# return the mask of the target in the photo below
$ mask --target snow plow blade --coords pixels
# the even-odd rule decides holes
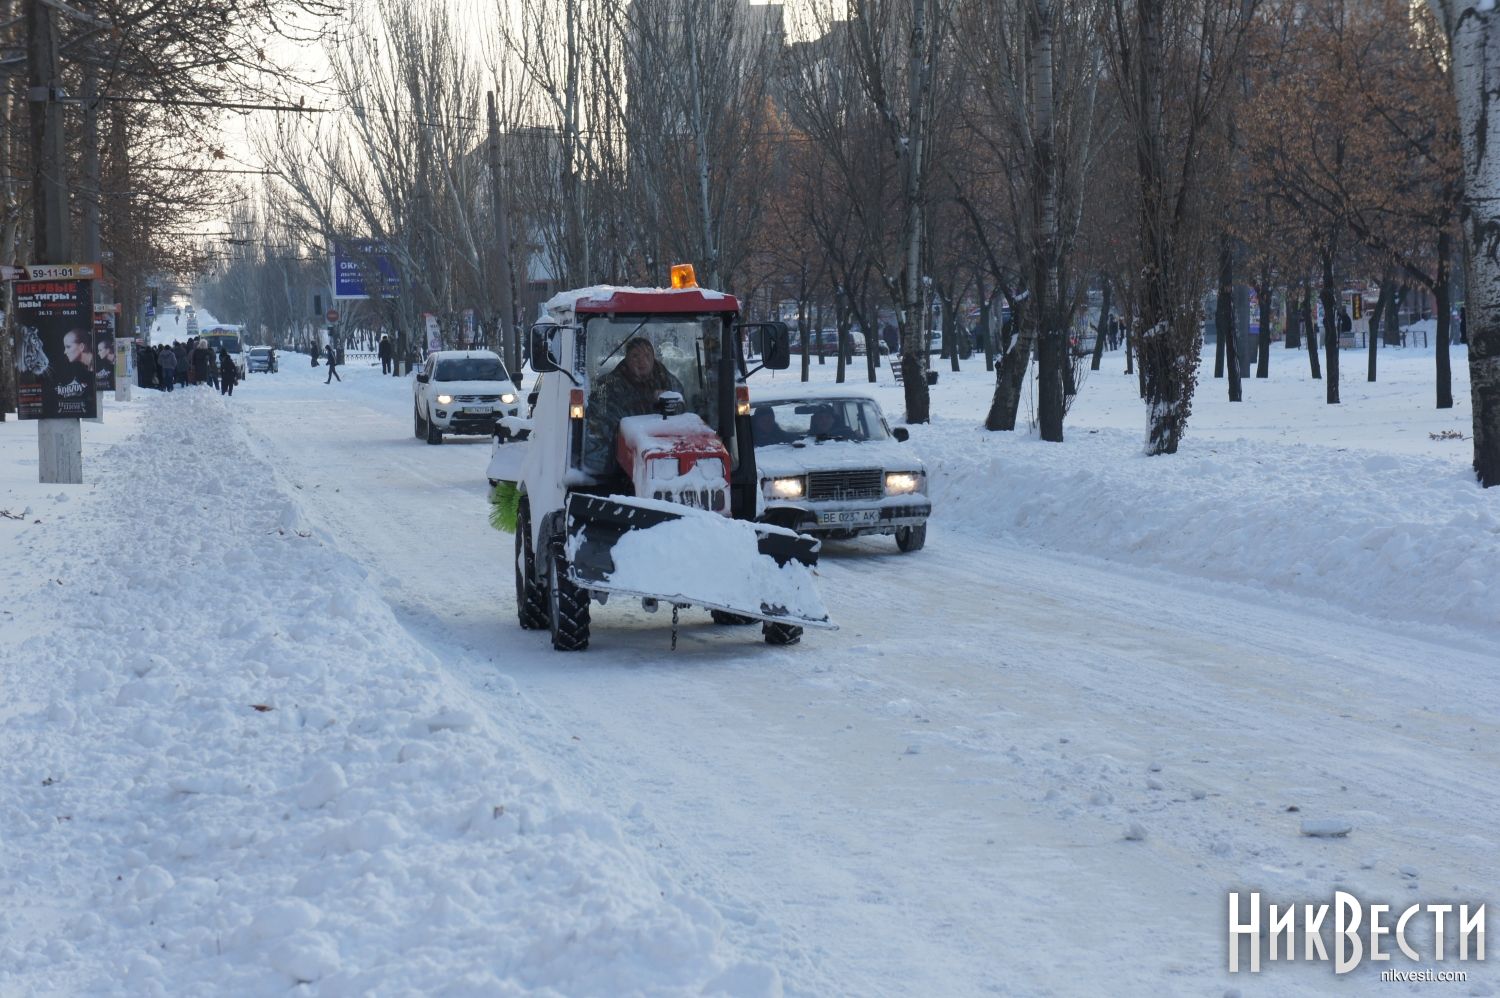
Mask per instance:
[[[664,603],[698,606],[765,621],[834,630],[815,588],[812,569],[816,565],[820,541],[784,528],[732,519],[713,512],[655,500],[618,496],[603,497],[574,493],[567,499],[567,572],[571,581],[586,589],[659,600]]]

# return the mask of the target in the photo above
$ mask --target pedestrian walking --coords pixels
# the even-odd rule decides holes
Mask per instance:
[[[382,374],[387,375],[391,373],[393,357],[393,349],[388,335],[382,333],[378,347],[378,354],[382,367]]]
[[[221,395],[232,396],[234,387],[238,378],[238,368],[233,359],[225,347],[220,346],[218,372]]]
[[[177,358],[176,353],[170,345],[163,345],[157,359],[157,365],[159,369],[159,381],[162,391],[173,392],[177,374]]]
[[[328,369],[328,376],[325,380],[325,384],[329,384],[333,380],[342,380],[338,374],[336,369],[337,357],[336,351],[331,342],[325,347],[325,353]]]

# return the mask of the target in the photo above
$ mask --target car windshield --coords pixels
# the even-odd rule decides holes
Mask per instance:
[[[228,334],[208,334],[205,338],[210,349],[216,353],[222,348],[226,349],[231,353],[241,353],[241,343],[238,335]]]
[[[466,357],[441,360],[437,363],[433,380],[441,382],[508,380],[508,376],[499,357]]]
[[[258,347],[251,349],[250,354],[256,356],[269,356],[270,350],[267,348]]]
[[[678,391],[683,395],[684,411],[698,414],[711,428],[718,425],[718,366],[722,317],[718,315],[696,316],[630,317],[601,316],[588,320],[584,371],[590,395],[588,404],[590,433],[586,433],[582,467],[596,475],[608,470],[613,454],[613,440],[621,416],[649,414],[657,393],[662,390]],[[649,373],[632,390],[619,367],[627,354],[643,348],[625,345],[627,340],[643,340],[651,345]]]
[[[757,446],[833,440],[874,441],[887,439],[889,434],[880,409],[872,400],[852,398],[790,400],[756,404],[752,412],[752,426]]]

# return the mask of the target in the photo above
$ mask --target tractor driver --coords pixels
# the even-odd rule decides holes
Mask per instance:
[[[682,384],[657,358],[653,343],[644,337],[634,337],[625,345],[623,358],[610,372],[601,377],[593,391],[588,411],[589,444],[585,451],[583,466],[590,474],[601,475],[608,473],[614,465],[614,442],[621,418],[628,416],[653,414],[659,395],[666,391],[683,394]]]

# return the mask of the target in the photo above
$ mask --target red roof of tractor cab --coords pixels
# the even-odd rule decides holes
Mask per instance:
[[[615,289],[601,295],[579,298],[574,306],[575,313],[597,314],[602,313],[677,313],[738,312],[739,305],[736,297],[718,292],[693,288],[680,290],[666,289]]]

